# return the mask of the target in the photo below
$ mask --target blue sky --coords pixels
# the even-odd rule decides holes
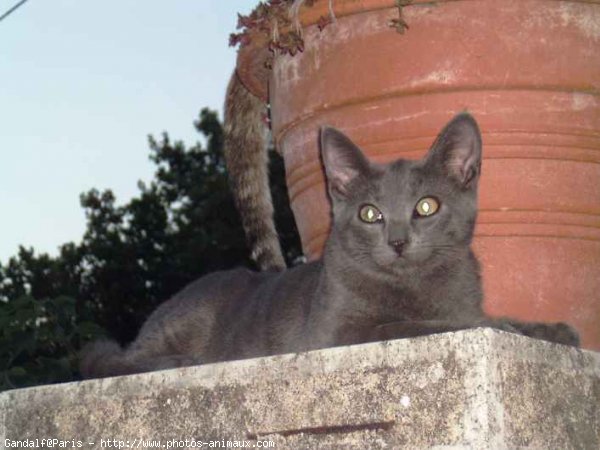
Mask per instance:
[[[187,0],[169,1],[109,0],[98,2],[75,0],[30,0],[0,24],[0,212],[0,263],[15,254],[19,244],[55,255],[61,243],[81,240],[86,219],[79,203],[79,194],[93,187],[113,190],[121,204],[138,193],[137,180],[151,180],[153,167],[148,157],[147,135],[168,131],[171,137],[191,144],[199,139],[191,123],[204,105],[221,111],[226,84],[235,63],[235,50],[228,47],[228,34],[236,28],[237,12],[248,13],[257,0]],[[0,0],[0,15],[18,1]]]

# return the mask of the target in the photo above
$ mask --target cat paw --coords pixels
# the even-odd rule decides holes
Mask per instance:
[[[491,326],[498,329],[538,339],[560,344],[578,347],[580,342],[579,336],[576,330],[568,324],[562,322],[550,324],[546,323],[524,322],[508,318],[495,318],[493,319],[487,319],[486,323]]]
[[[537,324],[528,329],[526,335],[551,342],[570,346],[579,347],[580,343],[579,335],[573,327],[565,323],[559,322],[560,323],[548,324]]]
[[[565,323],[560,322],[552,325],[554,329],[554,338],[552,341],[560,344],[578,347],[580,346],[580,338],[578,332],[571,326]]]

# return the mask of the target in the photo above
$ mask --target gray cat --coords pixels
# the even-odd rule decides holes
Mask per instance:
[[[477,212],[477,187],[481,169],[481,139],[477,124],[470,115],[463,113],[455,117],[442,131],[425,158],[419,161],[398,160],[386,165],[375,164],[366,159],[361,150],[339,131],[326,127],[321,130],[321,154],[332,204],[333,225],[321,260],[279,272],[254,272],[244,269],[215,273],[197,280],[158,308],[143,326],[136,340],[124,350],[111,341],[98,342],[84,355],[81,369],[84,376],[97,377],[132,373],[186,365],[254,357],[372,341],[387,338],[399,338],[479,326],[490,326],[565,344],[578,345],[578,336],[568,325],[528,323],[487,317],[482,309],[482,293],[478,263],[470,248]]]

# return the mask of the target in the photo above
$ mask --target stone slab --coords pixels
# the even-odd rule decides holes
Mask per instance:
[[[164,448],[198,448],[198,443],[228,445],[272,445],[274,449],[331,448],[359,448],[505,449],[521,448],[600,449],[600,353],[570,348],[489,329],[478,329],[414,338],[162,371],[144,374],[7,391],[0,395],[0,447],[11,448],[16,441],[54,439],[47,448],[114,448],[121,446],[144,448],[160,444]]]

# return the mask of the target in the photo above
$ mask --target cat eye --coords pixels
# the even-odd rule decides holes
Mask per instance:
[[[383,221],[383,215],[379,209],[373,205],[369,204],[365,204],[360,208],[359,213],[359,217],[363,222],[368,223],[375,223]]]
[[[432,197],[424,197],[418,201],[415,208],[415,212],[416,216],[425,217],[430,216],[434,214],[438,211],[440,205],[439,204],[438,200]]]

